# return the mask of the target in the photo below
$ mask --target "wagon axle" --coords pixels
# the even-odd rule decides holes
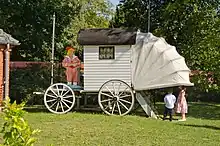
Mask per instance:
[[[118,102],[120,99],[121,98],[117,95],[116,94],[113,98],[114,103],[115,102]]]
[[[57,101],[60,102],[64,99],[62,98],[64,97],[60,96],[58,98],[57,96]]]

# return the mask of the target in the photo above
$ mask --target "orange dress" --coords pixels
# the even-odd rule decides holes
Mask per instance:
[[[177,104],[176,113],[187,113],[188,112],[188,108],[185,96],[185,91],[183,90],[181,90],[178,97]]]
[[[73,58],[68,57],[70,56],[65,56],[63,61],[62,62],[62,66],[66,68],[66,76],[67,82],[72,82],[72,83],[74,82],[79,83],[78,76],[78,69],[80,66],[80,61],[77,56],[73,56]]]

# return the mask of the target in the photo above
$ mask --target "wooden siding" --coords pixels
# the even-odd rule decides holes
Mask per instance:
[[[131,82],[131,65],[130,61],[131,57],[131,50],[129,45],[123,45],[119,46],[115,46],[115,59],[111,60],[99,60],[99,46],[84,46],[84,90],[89,91],[98,91],[102,84],[103,84],[107,81],[113,79],[117,79],[122,80],[129,84],[130,86]]]

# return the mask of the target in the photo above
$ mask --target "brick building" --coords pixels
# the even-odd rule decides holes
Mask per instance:
[[[11,48],[13,48],[15,46],[20,45],[19,41],[11,37],[12,36],[6,33],[1,29],[0,30],[0,108],[2,105],[2,101],[4,98],[5,97],[9,95],[9,81],[10,57]]]

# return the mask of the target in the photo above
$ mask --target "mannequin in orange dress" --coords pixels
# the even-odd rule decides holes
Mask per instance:
[[[78,57],[76,56],[75,55],[75,48],[71,47],[67,47],[66,46],[67,54],[64,58],[62,62],[62,66],[66,68],[66,76],[67,84],[70,85],[77,85],[79,83],[78,74],[78,69],[80,66],[80,61]]]

